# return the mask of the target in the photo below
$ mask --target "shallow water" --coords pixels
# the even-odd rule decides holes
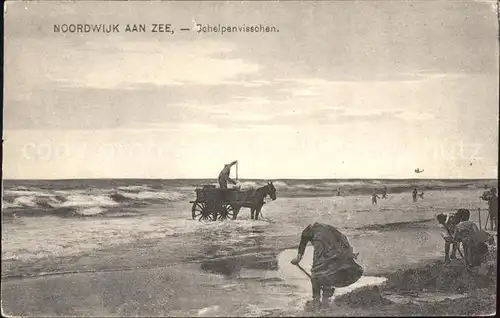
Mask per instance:
[[[290,262],[297,254],[297,249],[288,249],[281,252],[278,257],[278,276],[289,284],[297,286],[301,292],[302,296],[307,299],[311,298],[311,283],[309,278],[296,266],[291,264]],[[361,287],[376,285],[379,285],[383,283],[387,280],[385,277],[369,276],[363,275],[357,282],[349,286],[341,288],[336,288],[333,297],[337,297],[343,295]],[[301,267],[309,273],[311,273],[313,254],[314,249],[309,244],[306,249],[300,264]]]
[[[426,293],[421,293],[413,295],[401,295],[392,293],[390,294],[387,293],[383,295],[385,298],[396,303],[400,304],[417,303],[421,303],[440,302],[449,299],[457,299],[466,298],[468,294],[461,294],[438,292],[430,292]]]
[[[378,205],[372,205],[369,197],[361,196],[340,197],[282,198],[268,203],[264,206],[262,219],[257,222],[249,220],[249,209],[241,210],[238,222],[227,222],[203,223],[191,220],[191,204],[184,202],[172,202],[165,204],[151,204],[146,207],[139,207],[132,209],[123,209],[119,211],[122,215],[132,215],[128,217],[59,218],[54,216],[38,217],[19,217],[12,220],[3,220],[2,243],[2,259],[26,259],[73,254],[84,252],[100,247],[106,247],[133,241],[139,238],[161,239],[170,236],[187,234],[200,231],[216,233],[221,230],[232,231],[239,228],[249,228],[260,226],[267,232],[266,236],[275,236],[280,237],[297,235],[307,224],[317,221],[329,223],[339,228],[349,236],[356,235],[365,235],[385,230],[378,228],[366,228],[377,224],[382,225],[390,223],[411,222],[433,219],[437,213],[453,211],[461,207],[472,208],[471,219],[477,220],[477,208],[481,207],[485,211],[485,203],[479,199],[477,190],[447,192],[439,191],[426,193],[425,199],[416,203],[411,202],[410,194],[395,194],[390,196],[388,200],[380,200]]]

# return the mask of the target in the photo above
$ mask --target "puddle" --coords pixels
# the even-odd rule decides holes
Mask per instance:
[[[395,303],[401,304],[416,303],[422,303],[441,302],[441,301],[458,299],[467,297],[467,294],[458,294],[438,292],[420,292],[422,293],[404,294],[398,294],[386,293],[382,294],[385,298]]]
[[[215,313],[219,311],[219,306],[217,305],[212,305],[214,306],[205,307],[201,309],[198,310],[197,315],[197,316],[201,317],[214,315]]]
[[[207,260],[202,262],[201,267],[203,271],[220,275],[228,280],[217,288],[233,292],[245,290],[245,294],[250,294],[252,289],[259,294],[264,287],[268,296],[258,300],[254,297],[253,302],[257,303],[261,311],[265,308],[264,303],[269,302],[268,309],[273,309],[285,307],[289,310],[301,311],[305,302],[311,298],[311,279],[296,266],[290,263],[297,253],[296,249],[288,249],[281,252],[276,258],[258,253],[253,253],[232,257]],[[332,300],[370,286],[379,286],[388,280],[384,277],[368,276],[363,276],[355,283],[346,287],[336,288]],[[313,247],[308,245],[300,265],[309,273],[312,265]],[[207,315],[216,316],[221,314],[213,308],[200,308],[201,312],[195,313],[199,316]],[[244,311],[241,315],[245,316],[248,312]],[[248,309],[251,313],[255,314],[253,310]],[[260,312],[259,316],[267,313]]]
[[[280,253],[278,257],[278,276],[282,279],[284,283],[297,286],[303,293],[310,296],[311,290],[311,283],[309,277],[296,266],[291,264],[290,262],[297,254],[297,249],[289,249]],[[368,276],[362,276],[357,282],[349,286],[335,289],[334,298],[351,292],[362,287],[371,286],[378,286],[388,280],[384,277]],[[314,250],[312,246],[307,246],[303,257],[301,261],[301,266],[309,273],[312,266],[312,259]]]
[[[207,260],[201,263],[201,269],[206,272],[209,272],[223,275],[227,277],[233,278],[238,276],[243,267],[242,260],[235,258],[228,258],[224,259]]]

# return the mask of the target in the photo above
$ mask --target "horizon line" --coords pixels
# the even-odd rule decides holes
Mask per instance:
[[[240,180],[452,180],[475,181],[487,181],[498,180],[498,178],[358,178],[360,177],[352,178],[281,178],[265,178],[253,177],[251,178],[245,178],[233,179],[237,181]],[[192,177],[188,178],[149,178],[117,177],[104,177],[100,178],[53,178],[35,179],[37,178],[2,179],[2,181],[62,181],[85,180],[172,180],[217,180],[217,178],[210,178],[204,177],[196,178]]]

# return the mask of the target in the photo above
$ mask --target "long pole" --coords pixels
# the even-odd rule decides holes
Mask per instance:
[[[236,180],[238,180],[238,166],[239,164],[237,160],[236,165],[235,169],[236,167],[235,171],[236,169]]]
[[[478,208],[479,225],[479,229],[482,230],[481,221],[481,210],[482,209]]]
[[[295,265],[303,272],[311,279],[312,279],[311,275],[303,268],[298,264]]]

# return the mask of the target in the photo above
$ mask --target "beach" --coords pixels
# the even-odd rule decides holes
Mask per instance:
[[[479,222],[479,208],[484,222],[486,218],[487,204],[479,198],[486,186],[497,186],[497,180],[408,181],[366,180],[342,181],[336,180],[276,181],[277,201],[266,200],[260,220],[251,220],[249,209],[243,209],[236,220],[205,222],[191,219],[191,200],[195,199],[194,188],[207,180],[147,181],[72,181],[30,183],[26,182],[4,183],[4,198],[2,204],[2,307],[4,314],[18,316],[96,316],[245,316],[384,315],[493,314],[496,306],[496,279],[469,279],[467,284],[457,287],[450,283],[430,283],[425,280],[439,281],[440,273],[461,273],[461,264],[444,265],[442,230],[435,219],[436,214],[453,212],[460,208],[471,209],[471,220]],[[303,228],[314,221],[334,225],[348,237],[368,278],[383,278],[384,283],[336,296],[332,308],[314,313],[304,312],[304,304],[311,296],[307,280],[294,281],[291,276],[302,275],[298,269],[289,267],[289,256],[295,253]],[[373,189],[381,189],[386,184],[390,196],[373,205],[370,197]],[[415,187],[426,194],[413,203],[410,191]],[[242,187],[253,187],[265,184],[262,180],[241,181]]]

